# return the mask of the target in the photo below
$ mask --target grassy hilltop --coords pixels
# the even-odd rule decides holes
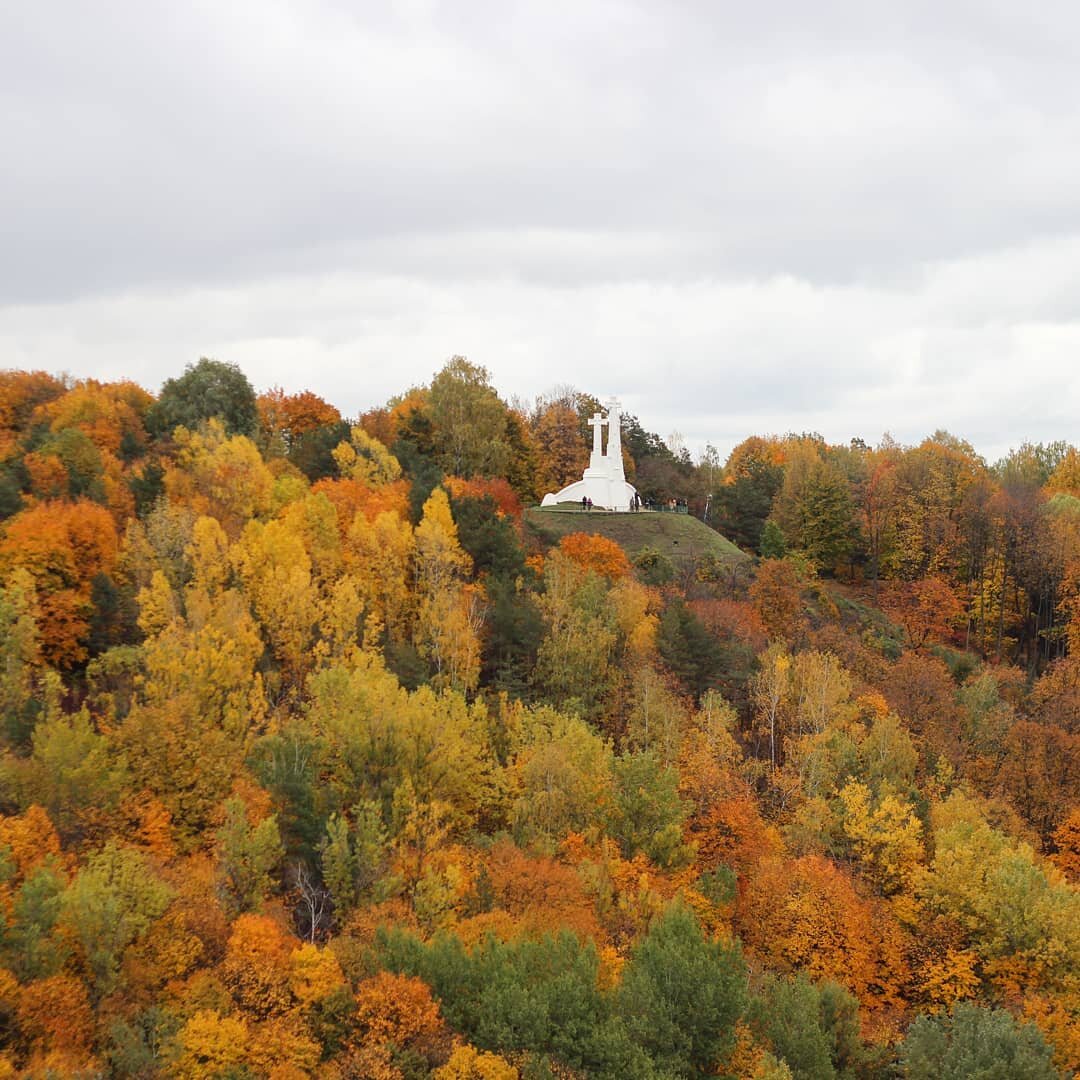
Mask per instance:
[[[556,545],[566,535],[583,532],[602,535],[620,544],[632,559],[642,548],[653,547],[682,567],[706,553],[721,559],[742,561],[749,559],[748,555],[720,534],[696,518],[686,514],[648,512],[632,513],[586,512],[562,507],[552,510],[534,507],[526,510],[524,517],[527,532],[538,539],[545,547]]]

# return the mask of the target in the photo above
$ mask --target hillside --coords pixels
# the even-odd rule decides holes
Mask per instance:
[[[524,520],[528,534],[537,539],[545,548],[557,545],[564,536],[577,532],[584,532],[602,535],[620,544],[632,559],[644,547],[652,547],[669,557],[680,567],[684,567],[706,553],[723,560],[743,561],[751,558],[720,534],[693,516],[685,514],[643,512],[616,514],[597,511],[583,512],[571,509],[546,510],[534,507],[525,511]]]
[[[33,371],[0,376],[0,1076],[489,1080],[886,1080],[975,1075],[952,1057],[976,1045],[996,1076],[1052,1080],[1080,1074],[1080,451],[1064,448],[1037,473],[1034,450],[998,475],[949,439],[911,447],[832,447],[811,438],[749,439],[716,476],[627,425],[637,484],[712,498],[722,536],[691,515],[520,508],[582,449],[582,404],[521,415],[498,400],[483,371],[455,359],[430,384],[350,422],[314,393],[256,392],[238,367],[202,359],[154,395],[131,383],[74,382]],[[646,547],[665,558],[628,562]]]

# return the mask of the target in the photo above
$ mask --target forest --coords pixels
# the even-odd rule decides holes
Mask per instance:
[[[815,433],[748,436],[724,461],[710,445],[699,455],[623,416],[625,475],[653,503],[676,499],[745,554],[675,558],[648,543],[633,551],[604,535],[600,513],[549,545],[529,525],[529,508],[582,473],[598,398],[565,386],[528,402],[503,400],[485,369],[455,356],[431,380],[351,418],[312,392],[257,391],[237,366],[204,358],[151,392],[138,385],[25,371],[0,371],[0,1076],[437,1080],[670,1080],[708,1076],[743,1080],[1042,1080],[1080,1073],[1080,449],[1064,443],[1024,445],[990,464],[960,437],[937,431],[918,444],[831,444]]]

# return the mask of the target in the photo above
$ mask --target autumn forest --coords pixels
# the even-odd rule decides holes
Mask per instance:
[[[528,401],[502,399],[485,369],[455,356],[431,380],[353,418],[311,392],[258,391],[235,365],[201,359],[158,389],[24,371],[0,371],[0,1076],[363,1080],[661,1080],[716,1076],[735,1080],[1048,1079],[1080,1073],[1080,448],[1026,443],[995,463],[947,431],[913,444],[830,444],[814,433],[753,435],[723,459],[648,431],[648,417],[622,417],[625,474],[650,507],[676,503],[701,542],[672,548],[661,511],[635,513],[632,534],[614,532],[623,515],[536,509],[543,495],[581,477],[598,398],[566,387]]]

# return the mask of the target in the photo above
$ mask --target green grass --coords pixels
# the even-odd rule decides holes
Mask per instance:
[[[632,559],[642,548],[653,548],[685,567],[705,553],[729,561],[745,561],[750,557],[724,537],[696,518],[685,514],[646,512],[635,513],[583,512],[572,504],[562,504],[554,509],[529,508],[524,513],[526,532],[545,549],[556,545],[566,535],[582,532],[602,535],[620,544]]]

